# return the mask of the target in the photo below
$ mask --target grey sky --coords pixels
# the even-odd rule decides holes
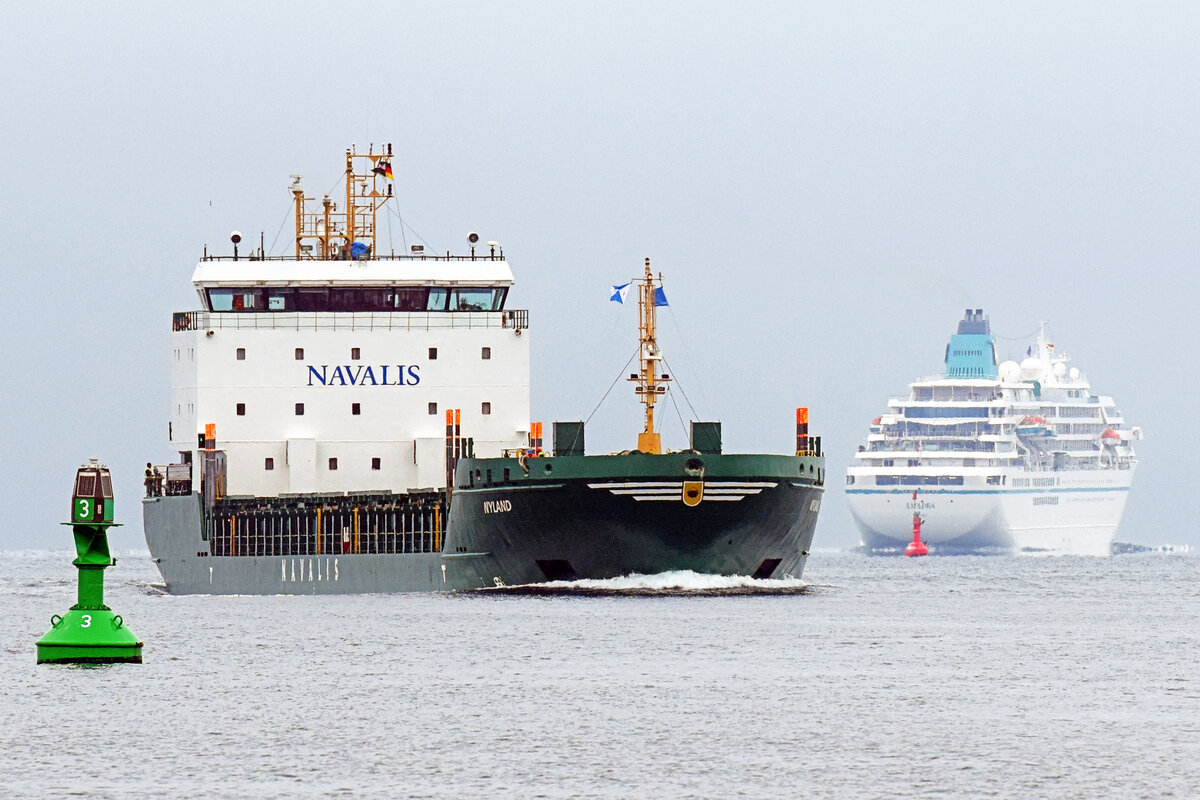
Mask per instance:
[[[0,326],[0,477],[6,496],[0,548],[63,547],[70,481],[77,463],[94,454],[113,466],[118,480],[118,547],[141,547],[140,465],[166,461],[169,314],[198,305],[188,279],[204,244],[224,253],[232,228],[271,244],[289,212],[288,175],[299,172],[316,193],[335,186],[346,146],[392,141],[400,212],[432,248],[461,251],[469,229],[503,243],[518,281],[509,306],[532,310],[534,419],[579,419],[589,414],[634,348],[636,311],[607,302],[608,286],[632,278],[645,256],[664,274],[671,307],[661,320],[667,358],[701,418],[723,420],[727,451],[789,451],[796,405],[811,406],[811,428],[824,437],[831,478],[815,544],[842,547],[858,542],[841,489],[843,472],[872,418],[915,377],[940,370],[943,347],[966,306],[983,307],[999,335],[1019,338],[1049,319],[1058,345],[1147,435],[1120,540],[1200,544],[1191,506],[1199,469],[1190,447],[1200,393],[1195,366],[1200,155],[1200,12],[1192,3],[355,3],[344,19],[329,5],[203,3],[202,10],[140,4],[6,4],[0,36],[0,210],[7,230]],[[635,444],[639,407],[623,382],[593,419],[587,435],[590,452]],[[667,446],[683,445],[683,428],[669,403],[663,429]]]

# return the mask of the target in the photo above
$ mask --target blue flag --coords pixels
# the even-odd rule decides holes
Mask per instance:
[[[623,303],[629,289],[630,284],[628,283],[618,286],[612,286],[612,293],[610,299],[612,302]]]
[[[655,306],[668,306],[668,302],[663,289],[660,287],[655,289]]]

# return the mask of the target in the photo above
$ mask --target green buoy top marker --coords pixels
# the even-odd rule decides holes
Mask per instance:
[[[72,563],[78,568],[78,602],[63,616],[53,615],[52,628],[37,643],[37,663],[141,663],[143,645],[103,601],[103,570],[116,563],[110,554],[106,529],[119,523],[113,523],[114,505],[110,470],[93,459],[78,469],[72,499],[71,521],[63,524],[72,525],[77,557]]]

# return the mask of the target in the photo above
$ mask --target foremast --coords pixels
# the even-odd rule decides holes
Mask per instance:
[[[656,279],[650,268],[650,258],[645,258],[644,277],[637,282],[639,294],[639,336],[640,342],[639,373],[630,376],[629,381],[635,383],[635,391],[644,407],[644,429],[638,436],[638,451],[657,455],[662,453],[660,434],[654,430],[654,410],[658,396],[666,393],[670,376],[659,372],[659,363],[663,360],[657,344],[656,310],[661,296],[661,273]]]
[[[377,154],[371,145],[366,154],[356,152],[353,146],[346,151],[345,188],[345,207],[341,210],[328,194],[323,196],[319,211],[309,211],[306,203],[315,199],[305,196],[300,175],[292,175],[293,182],[289,188],[294,197],[295,221],[295,259],[339,260],[369,258],[376,253],[376,213],[393,195],[391,160],[392,148],[390,142]]]

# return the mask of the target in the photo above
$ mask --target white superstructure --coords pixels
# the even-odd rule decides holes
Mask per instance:
[[[1094,395],[1087,380],[1046,337],[1044,328],[1022,362],[999,362],[989,324],[981,309],[969,310],[946,349],[946,374],[912,382],[908,398],[891,398],[887,412],[875,420],[847,475],[846,493],[865,548],[901,550],[912,537],[914,513],[922,518],[921,537],[936,551],[998,549],[1108,555],[1123,512],[1136,464],[1132,440],[1140,437],[1140,429],[1128,426],[1111,397]]]
[[[375,210],[391,197],[390,146],[387,153],[347,154],[347,194],[345,210],[325,197],[319,212],[308,213],[299,178],[290,187],[298,205],[295,255],[288,257],[204,257],[191,277],[203,310],[173,315],[170,442],[185,463],[200,465],[206,451],[223,451],[221,495],[258,497],[440,489],[446,487],[446,411],[458,410],[462,437],[472,439],[475,456],[498,456],[506,449],[528,446],[530,423],[528,314],[504,308],[513,275],[494,241],[477,257],[473,233],[470,256],[381,255],[374,240]],[[366,158],[374,169],[356,174],[353,162]]]

